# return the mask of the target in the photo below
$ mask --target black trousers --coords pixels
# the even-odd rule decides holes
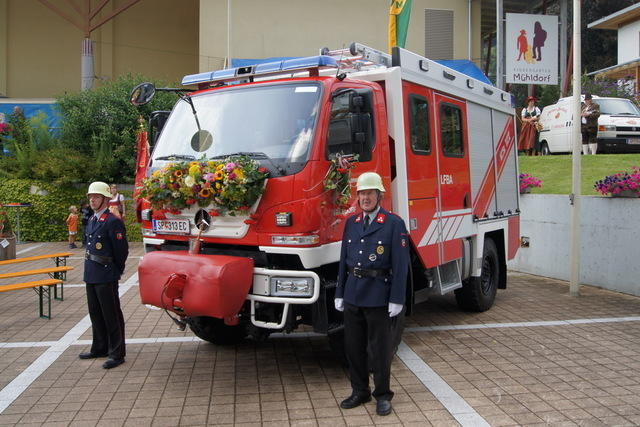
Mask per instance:
[[[86,287],[88,307],[92,328],[93,339],[91,349],[91,353],[99,355],[108,354],[108,357],[114,359],[123,359],[126,354],[124,335],[124,320],[120,304],[118,289],[118,282],[92,284],[87,283]]]
[[[387,306],[379,307],[358,307],[345,303],[344,315],[345,345],[345,350],[349,364],[350,379],[353,392],[359,395],[370,395],[369,378],[368,347],[371,352],[372,369],[375,388],[372,394],[378,400],[391,400],[394,394],[390,389],[390,372],[392,357],[392,320],[389,316]]]

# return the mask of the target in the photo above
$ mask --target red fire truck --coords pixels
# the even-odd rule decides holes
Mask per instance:
[[[406,50],[394,47],[392,56],[354,42],[349,49],[333,51],[323,49],[318,56],[292,59],[185,76],[182,85],[198,89],[184,90],[165,123],[148,161],[141,159],[148,175],[174,162],[242,154],[256,160],[270,172],[261,197],[245,215],[210,216],[209,210],[195,205],[157,217],[147,200],[139,200],[138,207],[146,252],[139,269],[141,302],[166,309],[179,324],[188,325],[197,336],[213,343],[228,343],[249,335],[261,339],[276,331],[289,332],[301,325],[309,325],[317,332],[330,334],[341,329],[342,317],[333,307],[342,232],[346,218],[357,211],[355,181],[362,172],[374,171],[382,176],[386,192],[382,205],[404,219],[411,236],[411,272],[407,289],[407,310],[431,296],[454,292],[460,308],[484,312],[492,306],[498,289],[506,288],[506,262],[515,256],[519,243],[519,196],[514,111],[509,93]],[[350,164],[351,199],[347,207],[338,203],[334,192],[322,185],[336,155]],[[147,82],[132,91],[132,103],[139,105],[149,101],[157,89]],[[197,254],[188,245],[200,231]]]

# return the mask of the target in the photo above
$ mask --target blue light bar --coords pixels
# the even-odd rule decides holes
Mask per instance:
[[[188,85],[212,82],[220,82],[244,79],[255,76],[263,76],[280,73],[323,68],[337,68],[337,62],[333,57],[321,55],[317,56],[292,59],[259,64],[249,67],[239,67],[189,75],[185,76],[182,80],[182,85]]]

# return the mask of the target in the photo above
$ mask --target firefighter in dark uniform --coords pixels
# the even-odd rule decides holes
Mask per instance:
[[[125,359],[124,320],[120,304],[118,289],[118,281],[123,273],[128,255],[128,246],[124,223],[107,209],[111,194],[109,185],[103,182],[94,182],[89,186],[88,195],[90,206],[94,213],[90,219],[85,230],[87,243],[84,270],[89,314],[91,318],[93,338],[91,350],[80,354],[79,359],[89,359],[103,357],[109,357],[102,366],[106,369],[111,369],[123,363]]]
[[[380,175],[370,172],[361,174],[357,182],[358,201],[363,212],[349,218],[346,223],[342,242],[338,281],[335,296],[335,309],[344,312],[345,350],[349,366],[352,395],[340,403],[342,408],[349,409],[370,401],[372,394],[377,400],[376,411],[378,415],[388,415],[392,410],[391,401],[394,393],[390,390],[390,370],[392,358],[392,324],[404,308],[409,261],[409,242],[404,220],[379,206],[385,190]],[[372,393],[369,386],[369,369],[373,371],[375,389]],[[368,366],[368,346],[372,352],[372,366]]]

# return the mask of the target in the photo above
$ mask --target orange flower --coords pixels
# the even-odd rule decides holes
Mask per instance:
[[[181,177],[183,175],[183,171],[180,169],[177,170],[173,172],[174,176],[179,177]]]
[[[217,170],[214,175],[214,179],[217,180],[222,180],[224,177],[224,172],[221,170]]]
[[[207,188],[202,188],[204,189],[200,190],[199,195],[203,198],[207,198],[211,196],[211,191]]]

